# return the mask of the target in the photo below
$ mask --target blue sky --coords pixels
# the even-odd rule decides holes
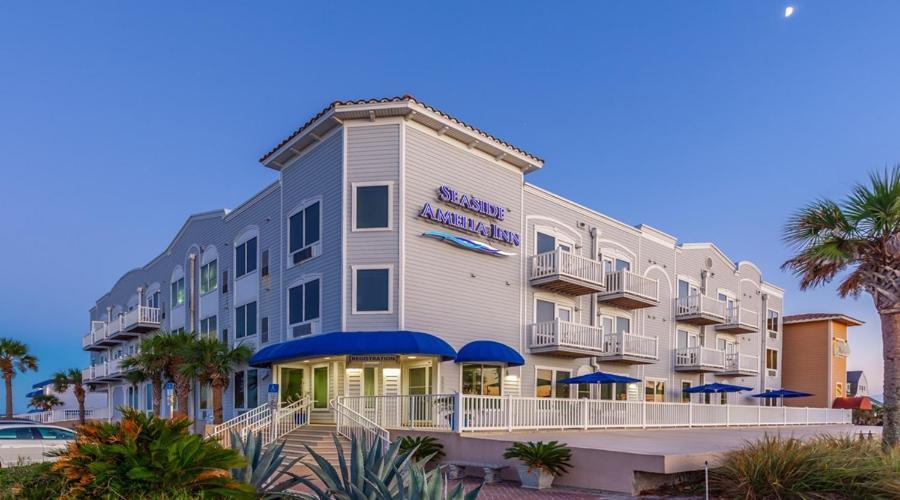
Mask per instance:
[[[88,308],[127,270],[146,263],[166,245],[190,213],[239,204],[276,176],[255,159],[332,100],[410,94],[544,158],[547,166],[529,180],[631,224],[647,223],[689,242],[713,241],[733,259],[759,263],[768,279],[788,289],[786,312],[841,311],[868,321],[852,334],[851,368],[865,368],[873,387],[881,384],[880,333],[870,299],[839,301],[832,287],[800,294],[794,279],[778,270],[788,253],[779,235],[787,214],[815,197],[839,197],[871,170],[900,162],[900,58],[899,3],[797,2],[793,18],[783,18],[784,2],[533,2],[382,3],[378,2],[209,2],[28,2],[0,5],[0,206],[4,215],[0,301],[0,335],[24,339],[41,361],[41,372],[16,378],[17,409],[24,409],[26,388],[58,369],[88,364],[79,339],[88,329]]]

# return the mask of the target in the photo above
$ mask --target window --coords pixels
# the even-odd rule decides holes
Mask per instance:
[[[295,286],[289,289],[288,296],[289,326],[291,330],[293,339],[299,337],[317,332],[316,322],[320,317],[320,279],[315,279]]]
[[[631,265],[629,261],[610,256],[602,255],[601,260],[604,272],[608,274],[621,271],[630,271],[630,267]]]
[[[200,320],[200,333],[201,337],[217,338],[217,317],[218,316],[214,315]]]
[[[263,317],[260,321],[261,343],[267,343],[269,339],[269,317]]]
[[[535,305],[535,319],[537,323],[553,321],[557,319],[567,322],[573,322],[573,308],[567,306],[559,305],[553,302],[541,299],[537,299]]]
[[[229,343],[228,342],[228,329],[224,327],[221,331],[220,337],[220,341],[225,344]]]
[[[560,384],[559,381],[571,377],[571,371],[539,368],[536,371],[536,382],[535,393],[536,397],[552,398],[569,398],[571,394],[569,384]]]
[[[146,306],[152,308],[159,308],[161,303],[160,299],[160,295],[161,295],[159,290],[147,295]]]
[[[31,427],[12,427],[10,428],[0,429],[0,440],[30,440],[35,438]]]
[[[728,393],[722,392],[724,393],[720,393],[720,404],[725,405],[729,404],[728,403]]]
[[[556,236],[546,233],[538,231],[536,235],[536,254],[539,254],[553,251],[558,248],[566,252],[571,252],[574,246],[574,245],[566,241],[559,240]]]
[[[200,293],[205,294],[215,290],[217,287],[218,279],[217,260],[213,260],[202,266],[200,272]]]
[[[391,313],[391,269],[383,267],[364,268],[360,267],[353,270],[353,313]]]
[[[767,311],[767,329],[771,332],[779,333],[779,322],[780,316],[779,312],[769,309]]]
[[[250,302],[250,303],[237,307],[235,311],[236,331],[236,338],[244,338],[244,337],[256,335],[257,331],[257,302]]]
[[[198,397],[199,401],[199,410],[206,410],[211,407],[210,398],[210,393],[211,393],[209,384],[200,384],[199,389],[199,393]]]
[[[699,294],[699,288],[695,285],[683,279],[678,279],[678,297],[681,298],[687,297]]]
[[[695,347],[699,346],[699,336],[695,333],[690,332],[683,330],[677,330],[677,347],[680,348]]]
[[[234,408],[245,408],[245,373],[242,371],[236,371],[234,374]]]
[[[257,268],[257,238],[253,237],[237,246],[235,250],[236,278],[239,278],[247,274],[254,272]]]
[[[226,270],[222,272],[222,284],[223,282],[222,292],[223,294],[228,293],[228,271]]]
[[[247,402],[248,408],[254,408],[258,406],[258,373],[256,369],[247,370]]]
[[[649,402],[665,402],[665,382],[661,380],[645,380],[645,400]]]
[[[603,334],[614,334],[630,333],[630,318],[622,316],[601,316],[601,323]]]
[[[577,399],[591,399],[591,392],[590,388],[591,384],[585,383],[581,383],[583,384],[578,384],[577,391]]]
[[[261,276],[264,278],[268,277],[270,273],[269,270],[269,250],[267,249],[262,251],[261,258]]]
[[[321,239],[321,217],[320,202],[316,201],[293,213],[289,218],[288,230],[289,244],[289,265],[298,264],[317,255],[316,248]]]
[[[502,367],[493,365],[467,364],[462,365],[462,394],[473,395],[498,396],[502,395]]]
[[[690,381],[681,381],[681,399],[682,403],[691,403],[691,394],[685,391],[691,388],[692,386]]]
[[[185,300],[185,282],[183,277],[171,283],[172,296],[171,294],[172,308],[178,307],[184,304]]]
[[[778,351],[774,349],[766,349],[766,368],[770,371],[770,375],[772,375],[772,372],[777,372],[778,368]]]
[[[353,231],[359,231],[391,229],[392,225],[391,217],[392,193],[390,184],[384,183],[361,183],[353,185]]]
[[[152,384],[147,383],[144,388],[145,400],[145,410],[152,411],[153,407],[153,393]]]

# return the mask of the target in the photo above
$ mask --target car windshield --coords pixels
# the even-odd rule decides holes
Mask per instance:
[[[43,440],[44,439],[75,439],[75,433],[71,431],[62,429],[47,427],[38,427],[38,430]]]
[[[33,434],[30,427],[10,427],[8,428],[0,429],[0,440],[14,440],[33,439]]]

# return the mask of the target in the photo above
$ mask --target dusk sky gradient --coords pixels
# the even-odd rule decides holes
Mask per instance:
[[[796,2],[794,16],[784,19],[785,2],[394,2],[108,2],[25,2],[0,4],[0,201],[3,223],[0,335],[25,340],[40,361],[40,371],[15,378],[16,409],[24,412],[29,387],[59,369],[88,366],[79,339],[89,330],[88,309],[125,272],[146,263],[163,250],[190,213],[236,206],[277,177],[255,160],[333,100],[414,94],[417,98],[547,160],[545,167],[527,180],[630,224],[646,223],[688,242],[714,242],[733,260],[753,260],[768,279],[786,289],[786,312],[840,311],[868,322],[852,331],[850,369],[865,369],[874,392],[882,392],[881,334],[870,298],[839,300],[833,286],[801,294],[796,279],[778,269],[790,253],[779,237],[789,214],[814,198],[842,196],[871,171],[900,162],[900,2]]]

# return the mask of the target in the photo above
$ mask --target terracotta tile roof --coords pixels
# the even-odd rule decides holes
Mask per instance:
[[[783,317],[783,323],[788,324],[828,320],[832,320],[840,322],[850,326],[856,326],[864,324],[864,322],[841,313],[803,313],[805,314],[788,315]]]
[[[420,101],[411,95],[407,94],[402,96],[344,101],[338,100],[334,101],[328,106],[311,118],[271,150],[260,157],[259,161],[264,162],[270,156],[305,130],[322,116],[340,106],[389,103],[406,101],[418,104],[448,120],[474,133],[499,144],[536,161],[543,163],[543,159],[514,146],[509,143],[472,126],[448,114]]]

